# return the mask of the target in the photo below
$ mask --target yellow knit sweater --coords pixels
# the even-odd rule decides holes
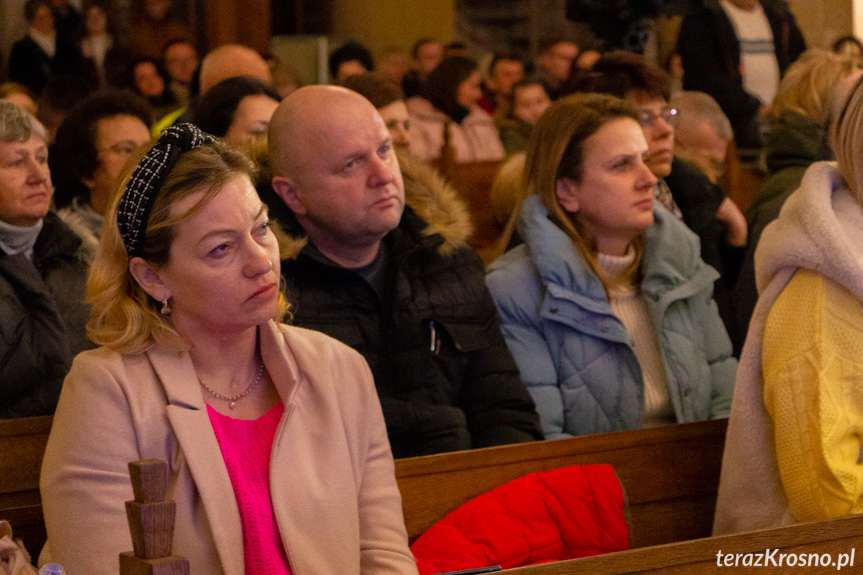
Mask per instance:
[[[794,276],[773,305],[765,327],[763,346],[764,401],[775,428],[775,443],[779,472],[793,516],[798,521],[819,520],[863,512],[863,466],[859,463],[863,438],[863,305],[852,293],[838,283],[802,268]]]

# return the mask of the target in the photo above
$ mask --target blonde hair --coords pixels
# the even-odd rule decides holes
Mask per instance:
[[[123,176],[106,215],[99,246],[87,281],[87,299],[91,306],[90,320],[87,325],[88,335],[93,342],[123,353],[141,353],[154,344],[179,352],[190,348],[190,344],[174,327],[170,318],[159,313],[160,303],[151,298],[129,272],[129,258],[117,224],[117,215],[124,191],[138,161],[130,160],[124,168]],[[155,268],[167,265],[176,228],[199,211],[221,191],[224,186],[235,178],[244,176],[254,181],[255,170],[251,162],[242,154],[232,150],[222,141],[217,140],[182,154],[157,191],[150,217],[143,235],[141,257]],[[184,214],[171,214],[171,207],[182,199],[203,191],[202,199]],[[289,305],[281,289],[278,310],[275,318],[278,322],[286,315]],[[133,160],[140,160],[148,150],[142,150]]]
[[[851,59],[820,49],[809,49],[789,67],[780,84],[777,95],[773,103],[771,113],[774,118],[778,118],[784,111],[792,111],[815,121],[826,128],[830,118],[830,104],[833,91],[842,78],[852,73],[856,63]]]
[[[605,94],[587,93],[573,95],[559,99],[548,108],[533,129],[527,150],[523,175],[524,179],[523,185],[528,194],[537,195],[547,210],[551,219],[566,233],[591,270],[599,277],[607,291],[619,282],[634,283],[638,272],[643,251],[643,235],[634,242],[636,253],[635,261],[619,279],[608,277],[597,264],[597,246],[591,232],[560,204],[557,194],[557,182],[562,178],[569,178],[577,182],[581,181],[583,170],[584,142],[607,123],[620,118],[628,118],[638,122],[638,112],[632,104],[619,98]]]
[[[839,171],[846,181],[852,193],[859,203],[863,206],[863,86],[863,76],[854,86],[845,100],[845,104],[838,116],[838,118],[831,131],[830,138],[831,147],[835,155]]]

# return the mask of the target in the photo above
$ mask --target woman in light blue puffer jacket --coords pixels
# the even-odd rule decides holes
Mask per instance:
[[[550,439],[728,416],[736,369],[729,340],[710,294],[717,272],[702,262],[697,237],[652,198],[656,179],[644,162],[648,149],[638,121],[643,121],[637,110],[622,100],[606,95],[580,94],[558,100],[536,125],[528,150],[524,178],[528,195],[521,208],[519,231],[525,243],[492,263],[486,280],[497,304],[504,335],[540,414],[546,438]]]

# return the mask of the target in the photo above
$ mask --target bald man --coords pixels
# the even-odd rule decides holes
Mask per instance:
[[[229,44],[215,48],[206,55],[201,64],[199,85],[201,95],[220,82],[226,79],[239,76],[251,76],[261,80],[270,86],[272,82],[271,72],[268,65],[260,54],[248,47],[235,44]]]
[[[272,76],[268,65],[260,54],[248,47],[235,44],[228,44],[216,48],[210,51],[201,62],[199,82],[199,94],[190,100],[188,105],[172,112],[157,121],[151,130],[154,137],[158,137],[162,130],[176,123],[189,122],[194,115],[194,108],[198,97],[220,82],[227,79],[240,76],[249,76],[259,79],[268,85],[272,85]]]
[[[353,347],[366,358],[374,375],[395,458],[542,439],[537,414],[500,332],[495,307],[485,287],[483,263],[465,243],[471,231],[466,209],[432,171],[416,162],[398,162],[386,124],[370,102],[355,92],[335,86],[308,86],[293,93],[279,105],[269,127],[270,159],[274,174],[271,185],[293,214],[287,230],[292,238],[282,268],[289,287],[296,325],[322,331]]]

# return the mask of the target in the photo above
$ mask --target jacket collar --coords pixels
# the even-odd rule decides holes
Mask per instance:
[[[811,165],[805,174],[799,188],[786,200],[778,217],[764,229],[755,254],[756,282],[760,293],[776,280],[783,284],[797,268],[810,269],[844,286],[859,299],[863,300],[863,247],[863,210],[849,191],[835,164],[831,162],[818,162]]]
[[[77,258],[84,261],[84,257],[81,251],[82,242],[78,236],[68,228],[54,212],[48,212],[43,218],[43,226],[33,250],[33,263],[45,262],[55,257],[64,257]]]
[[[224,459],[212,428],[194,366],[187,352],[178,353],[153,346],[146,354],[166,393],[168,418],[201,497],[222,567],[227,575],[244,575],[242,528],[239,512],[229,475],[224,465],[213,464]],[[302,375],[275,321],[259,326],[262,359],[288,412],[290,408]],[[285,423],[284,417],[276,433],[276,443],[280,443]]]
[[[685,297],[705,287],[718,277],[718,273],[702,262],[694,234],[662,206],[654,202],[654,225],[647,230],[642,266],[642,292],[654,302],[667,302]],[[580,305],[594,311],[608,311],[607,297],[598,276],[585,264],[567,235],[549,219],[548,213],[538,196],[530,196],[525,199],[518,229],[527,244],[544,285],[555,284],[586,298],[579,301]]]

